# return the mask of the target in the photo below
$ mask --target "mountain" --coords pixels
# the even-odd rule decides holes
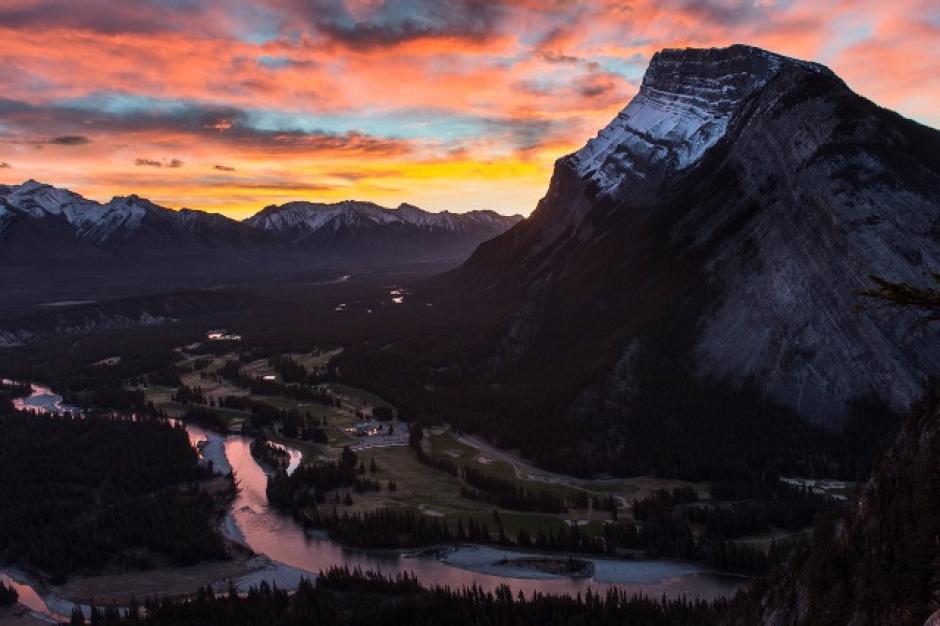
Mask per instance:
[[[367,202],[345,201],[331,204],[296,202],[267,207],[244,222],[254,228],[279,235],[294,245],[327,253],[347,252],[353,248],[361,257],[407,257],[411,260],[463,260],[482,242],[500,234],[522,220],[521,216],[503,216],[491,211],[473,211],[461,214],[446,212],[432,213],[404,203],[394,210]]]
[[[5,258],[31,258],[38,255],[67,259],[87,254],[94,258],[165,256],[171,257],[211,252],[216,250],[263,246],[268,244],[265,237],[250,227],[220,215],[187,209],[176,211],[159,206],[137,196],[117,197],[103,204],[85,198],[71,191],[30,180],[20,185],[0,185],[0,254]]]
[[[268,207],[242,223],[217,214],[187,209],[171,210],[134,195],[115,198],[104,204],[89,200],[73,192],[30,180],[20,185],[0,185],[0,259],[30,261],[40,258],[57,260],[130,258],[140,260],[210,255],[219,260],[230,256],[289,254],[317,263],[460,261],[466,258],[479,243],[504,231],[522,219],[518,216],[505,217],[489,211],[476,211],[465,214],[431,213],[403,203],[396,211],[367,203],[349,201],[327,206],[297,201],[280,207]]]
[[[898,410],[920,397],[924,376],[940,373],[940,336],[902,316],[858,309],[857,291],[871,286],[868,275],[916,285],[930,282],[940,267],[940,133],[879,107],[856,94],[827,68],[738,44],[724,49],[664,50],[653,56],[638,94],[614,120],[582,149],[557,161],[547,193],[529,219],[478,248],[465,264],[423,286],[422,297],[451,312],[451,326],[403,348],[434,393],[419,397],[387,380],[388,389],[418,407],[433,406],[435,396],[452,398],[446,408],[426,409],[430,418],[444,418],[483,431],[502,444],[520,447],[538,461],[571,471],[665,472],[695,473],[690,464],[702,442],[714,440],[738,454],[761,437],[760,430],[786,422],[785,436],[807,422],[837,430],[860,402],[881,401]],[[482,396],[499,409],[482,415]],[[769,448],[767,462],[780,462],[780,454]],[[378,376],[364,356],[361,367]],[[747,463],[761,462],[754,448]]]

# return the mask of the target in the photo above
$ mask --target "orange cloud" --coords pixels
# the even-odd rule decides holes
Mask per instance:
[[[38,178],[97,197],[136,192],[175,207],[192,206],[242,216],[272,201],[355,197],[393,204],[403,201],[456,210],[483,208],[528,213],[545,190],[554,159],[580,146],[622,108],[637,89],[648,58],[662,47],[723,45],[744,42],[828,64],[862,94],[933,125],[940,125],[940,13],[935,3],[924,0],[633,0],[602,0],[549,3],[532,0],[355,0],[323,2],[316,0],[216,0],[182,5],[166,0],[133,3],[12,0],[0,8],[0,79],[6,87],[0,101],[0,162],[16,164],[0,170],[0,177]]]

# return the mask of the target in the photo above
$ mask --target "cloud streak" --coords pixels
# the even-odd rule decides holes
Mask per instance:
[[[861,94],[930,125],[940,126],[940,8],[930,0],[667,0],[448,0],[143,0],[118,4],[107,0],[13,0],[0,6],[0,75],[6,99],[0,98],[0,144],[17,171],[102,198],[136,192],[172,206],[194,206],[239,215],[275,200],[361,198],[392,205],[403,201],[453,210],[492,207],[509,213],[530,211],[544,191],[555,159],[585,143],[631,99],[651,55],[659,48],[747,43],[827,64]]]
[[[137,167],[144,166],[149,167],[177,169],[183,166],[183,161],[179,159],[175,158],[168,161],[163,161],[151,159],[137,158],[134,163]]]

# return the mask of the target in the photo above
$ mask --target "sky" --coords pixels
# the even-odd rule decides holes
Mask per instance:
[[[73,190],[100,201],[134,193],[171,208],[191,207],[244,218],[265,206],[295,200],[330,201],[361,198],[394,207],[405,201],[432,210],[492,209],[502,213],[529,214],[544,193],[556,159],[580,147],[622,109],[637,90],[651,55],[660,48],[750,44],[828,65],[858,93],[923,123],[940,128],[940,2],[933,0],[221,0],[0,0],[0,183],[18,183],[31,178]]]

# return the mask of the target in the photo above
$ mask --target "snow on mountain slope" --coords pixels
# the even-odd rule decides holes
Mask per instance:
[[[899,410],[921,395],[924,377],[940,374],[940,336],[913,324],[909,316],[855,310],[871,275],[912,285],[931,285],[940,262],[940,133],[894,114],[853,93],[844,82],[825,68],[744,46],[714,50],[664,51],[654,57],[639,95],[598,137],[577,153],[558,161],[548,191],[526,223],[480,247],[466,263],[437,283],[451,298],[507,303],[497,316],[503,335],[481,347],[480,363],[504,362],[509,376],[519,378],[523,360],[544,381],[548,362],[561,371],[582,356],[598,373],[596,385],[584,388],[578,416],[629,405],[641,357],[663,359],[689,369],[699,380],[717,380],[740,386],[755,380],[762,393],[809,420],[837,427],[851,402],[870,393]],[[580,324],[589,310],[592,324]]]
[[[19,214],[37,219],[48,218],[63,219],[74,228],[78,237],[103,243],[120,228],[135,229],[149,210],[169,211],[133,196],[125,198],[117,197],[105,204],[89,200],[69,190],[30,180],[22,184],[0,187],[0,204],[10,214]]]
[[[326,227],[337,231],[340,227],[357,228],[379,225],[387,225],[455,233],[477,229],[503,231],[521,220],[520,216],[503,216],[491,211],[473,211],[461,214],[446,212],[433,213],[408,204],[402,204],[396,209],[385,208],[373,203],[348,200],[331,204],[304,202],[293,202],[278,206],[274,205],[267,207],[244,222],[261,230],[302,233],[315,233]]]
[[[823,66],[786,57],[748,46],[738,45],[725,49],[665,50],[655,53],[644,77],[640,91],[607,127],[568,159],[579,176],[592,179],[602,193],[613,193],[630,173],[642,179],[659,166],[669,170],[682,170],[694,163],[724,135],[733,112],[745,99],[758,91],[784,68],[796,65],[827,74],[832,73]]]
[[[346,201],[334,204],[295,202],[267,208],[242,223],[221,215],[189,209],[171,210],[134,195],[117,197],[103,204],[85,198],[73,192],[31,180],[19,185],[0,185],[0,254],[8,259],[31,258],[35,251],[53,252],[60,259],[121,255],[167,256],[212,253],[222,249],[313,254],[317,260],[385,262],[390,260],[411,261],[464,260],[478,244],[504,232],[523,218],[502,216],[490,211],[475,211],[465,214],[431,213],[407,204],[391,210],[368,202]]]

